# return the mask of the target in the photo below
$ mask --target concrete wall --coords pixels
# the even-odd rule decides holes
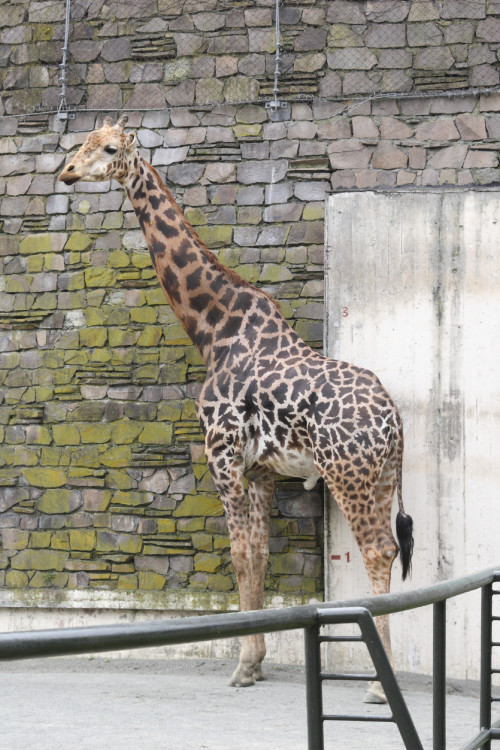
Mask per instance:
[[[410,583],[401,584],[399,563],[394,564],[393,590],[404,590],[471,573],[498,561],[500,428],[498,396],[498,374],[500,359],[497,341],[500,306],[500,269],[497,256],[499,192],[492,190],[443,190],[337,194],[329,199],[327,214],[327,351],[331,355],[374,370],[399,406],[404,422],[406,444],[403,481],[405,507],[414,519],[415,544],[413,574]],[[328,512],[327,573],[327,598],[348,598],[368,591],[367,578],[350,533],[336,505]],[[477,592],[448,605],[449,639],[448,664],[454,676],[477,678],[479,666],[479,596]],[[431,672],[430,613],[418,611],[393,617],[397,667],[411,671]],[[341,561],[331,561],[331,554],[341,554]]]

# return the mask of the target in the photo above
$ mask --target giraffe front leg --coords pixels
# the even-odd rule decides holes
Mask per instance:
[[[235,453],[233,444],[228,445],[229,440],[226,434],[226,441],[223,445],[212,442],[210,432],[206,441],[207,461],[222,502],[227,522],[231,548],[231,558],[237,581],[240,600],[240,611],[248,611],[252,609],[252,556],[248,513],[246,509],[242,462]],[[232,676],[229,684],[236,687],[246,687],[255,684],[254,672],[259,662],[259,654],[256,635],[242,637],[239,663]]]
[[[248,481],[250,532],[250,541],[252,560],[252,579],[251,606],[253,610],[263,609],[264,603],[264,584],[269,556],[269,529],[271,508],[276,478],[273,474],[258,481]],[[262,669],[262,662],[266,654],[265,637],[263,633],[255,636],[258,661],[253,674],[256,681],[265,679]]]

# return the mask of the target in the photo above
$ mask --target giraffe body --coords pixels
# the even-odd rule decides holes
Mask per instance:
[[[172,308],[200,352],[207,367],[207,376],[197,402],[197,413],[204,432],[207,461],[226,514],[242,610],[262,609],[267,560],[270,513],[276,477],[283,474],[304,479],[304,487],[310,490],[321,476],[346,517],[361,551],[374,594],[388,592],[392,563],[401,547],[404,578],[409,568],[412,549],[412,521],[403,508],[401,492],[403,441],[401,418],[392,400],[373,373],[350,364],[326,358],[304,343],[283,317],[275,302],[261,290],[254,288],[229,269],[225,268],[197,237],[155,169],[145,162],[137,152],[134,134],[124,134],[125,117],[115,125],[107,117],[102,128],[92,132],[59,177],[64,183],[116,179],[125,187],[144,234],[160,284]],[[238,666],[232,678],[232,685],[247,686],[262,678],[261,663],[265,654],[264,635],[244,637]],[[398,494],[397,544],[391,531],[391,509],[395,490]],[[390,656],[388,617],[380,617],[377,625]],[[248,511],[244,480],[248,482]]]

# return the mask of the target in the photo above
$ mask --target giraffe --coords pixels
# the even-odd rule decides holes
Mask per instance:
[[[127,118],[124,114],[116,123],[106,116],[101,128],[90,133],[79,150],[58,176],[67,185],[116,179],[126,191],[142,229],[158,279],[172,309],[203,358],[208,372],[195,407],[205,436],[206,459],[226,514],[233,564],[238,584],[241,611],[263,608],[265,575],[269,553],[268,541],[271,506],[277,474],[303,478],[305,488],[311,490],[321,476],[345,516],[361,552],[373,593],[388,593],[393,560],[401,550],[403,580],[410,569],[413,543],[412,520],[403,508],[402,489],[403,424],[394,402],[373,373],[345,362],[328,359],[310,347],[293,331],[273,299],[222,265],[200,240],[155,169],[138,154],[135,133],[125,133]],[[243,637],[239,662],[229,682],[234,686],[248,686],[263,678],[262,663],[266,652],[263,634]],[[392,660],[388,616],[376,620],[384,644]],[[370,684],[366,700],[379,703],[385,699],[379,682]],[[396,490],[399,506],[396,522],[397,545],[391,529],[391,508]],[[248,486],[248,511],[246,505],[245,478]]]

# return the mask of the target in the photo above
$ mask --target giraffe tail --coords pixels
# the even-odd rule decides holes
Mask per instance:
[[[405,580],[408,574],[411,574],[412,559],[414,542],[413,537],[413,520],[411,516],[405,512],[402,496],[402,471],[404,444],[402,419],[397,411],[396,414],[396,423],[392,425],[393,429],[392,432],[394,445],[396,464],[396,481],[399,510],[396,519],[396,532],[400,549],[400,556],[402,567],[402,579]]]

